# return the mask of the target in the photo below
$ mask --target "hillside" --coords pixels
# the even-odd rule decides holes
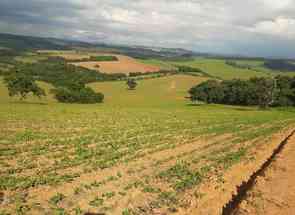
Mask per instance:
[[[75,48],[96,50],[105,51],[111,52],[119,54],[124,54],[128,55],[132,57],[144,58],[148,57],[167,58],[173,58],[193,56],[193,52],[182,49],[174,49],[153,47],[135,46],[124,46],[99,43],[100,41],[96,43],[92,43],[62,39],[54,38],[46,38],[27,36],[20,35],[6,34],[0,33],[0,45],[1,49],[7,48],[11,49],[20,50],[28,50],[32,49],[37,50],[62,50]]]
[[[101,213],[109,215],[194,214],[222,214],[226,205],[231,203],[237,188],[263,165],[286,137],[294,130],[295,118],[294,107],[271,107],[262,109],[252,104],[248,106],[209,104],[203,101],[192,101],[190,88],[211,82],[216,84],[203,89],[205,94],[213,89],[212,94],[239,92],[228,97],[238,99],[245,94],[239,89],[261,89],[259,88],[216,88],[223,80],[242,79],[241,83],[253,77],[272,77],[281,73],[268,69],[255,71],[253,68],[263,67],[263,60],[252,61],[236,60],[234,64],[227,59],[198,57],[164,58],[160,57],[140,59],[100,49],[60,49],[50,50],[34,50],[36,49],[1,51],[0,59],[0,214],[76,214]],[[7,87],[3,81],[3,77],[20,75],[37,80],[36,84],[46,92],[46,96],[39,99],[30,94],[22,101],[19,96],[10,97]],[[103,103],[85,104],[83,99],[89,92],[104,94]],[[158,68],[167,71],[149,73],[128,74],[134,71],[148,72],[147,68]],[[126,81],[133,78],[137,84],[133,90],[128,87]],[[281,90],[288,94],[291,87]],[[65,93],[57,97],[57,90]],[[158,53],[164,50],[152,48]],[[257,94],[250,91],[251,97]],[[89,62],[93,63],[92,67],[88,67]],[[282,79],[290,82],[294,79]],[[235,86],[251,86],[249,85],[231,85]],[[246,67],[246,63],[253,66]]]

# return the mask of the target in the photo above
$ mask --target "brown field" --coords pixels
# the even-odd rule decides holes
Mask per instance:
[[[43,54],[45,54],[51,56],[56,56],[61,57],[67,60],[77,60],[85,58],[89,58],[91,56],[95,56],[99,54],[92,54],[88,52],[81,52],[73,50],[60,50],[62,51],[56,50],[39,50],[38,53]]]
[[[265,174],[257,178],[255,185],[252,190],[248,191],[246,198],[240,205],[235,214],[247,215],[266,214],[270,215],[285,214],[294,214],[295,202],[294,194],[295,192],[295,186],[294,182],[295,176],[295,161],[294,163],[295,155],[295,135],[289,139],[288,143],[283,150],[270,166],[265,172]]]
[[[92,56],[105,55],[109,55],[116,56],[120,61],[106,62],[98,62],[92,61],[72,63],[74,65],[84,67],[90,69],[99,71],[105,73],[121,73],[128,74],[132,72],[139,72],[143,73],[154,72],[161,70],[159,66],[150,65],[140,62],[133,58],[128,56],[109,53],[99,52],[88,52],[69,50],[71,51],[40,50],[39,53],[44,54],[48,54],[52,56],[58,56],[68,60],[77,60],[85,58],[88,58]]]
[[[77,66],[81,66],[86,68],[100,71],[104,73],[123,73],[128,74],[131,72],[140,72],[144,73],[153,72],[159,71],[161,69],[157,66],[149,65],[142,63],[131,57],[120,55],[112,55],[115,56],[119,59],[119,61],[107,62],[86,62],[72,63]]]

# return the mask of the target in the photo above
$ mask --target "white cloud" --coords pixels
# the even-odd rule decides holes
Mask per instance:
[[[285,55],[295,55],[295,50],[291,49],[290,41],[295,40],[295,0],[249,0],[245,1],[229,0],[208,0],[204,1],[194,0],[67,0],[26,0],[26,3],[21,3],[17,0],[0,0],[0,31],[48,36],[73,37],[93,41],[102,42],[175,47],[182,47],[200,51],[248,54],[263,54],[260,50],[275,48]],[[270,47],[260,48],[270,44]]]
[[[295,39],[295,19],[282,17],[277,17],[277,18],[273,20],[263,21],[256,24],[255,25],[253,28],[248,28],[249,31],[256,33],[260,33],[270,35],[277,36],[282,38]]]

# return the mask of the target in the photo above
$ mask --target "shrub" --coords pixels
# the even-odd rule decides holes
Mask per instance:
[[[55,97],[59,102],[66,103],[78,103],[87,104],[102,103],[104,98],[104,96],[102,93],[98,93],[94,92],[91,88],[87,87],[82,83],[74,83],[70,84],[69,84],[65,87],[59,87],[51,91],[54,93]]]
[[[128,89],[130,90],[134,90],[136,88],[137,84],[137,82],[133,79],[128,79],[126,83],[128,85]]]
[[[16,71],[9,75],[4,78],[4,83],[5,83],[7,87],[9,92],[9,96],[20,96],[21,99],[25,99],[29,93],[31,93],[36,96],[40,98],[46,95],[44,90],[37,85],[33,77],[31,76],[26,75],[20,72]]]

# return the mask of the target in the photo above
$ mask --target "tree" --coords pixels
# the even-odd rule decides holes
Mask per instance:
[[[250,83],[251,81],[255,86],[255,90],[257,98],[257,106],[258,104],[260,108],[264,109],[269,107],[274,101],[274,100],[275,80],[274,80],[270,78],[265,78],[261,77],[263,78],[254,78],[250,79]]]
[[[224,90],[222,84],[219,82],[214,80],[211,80],[204,82],[190,89],[189,92],[191,101],[196,102],[196,101],[200,101],[208,103],[219,103],[223,100],[224,96]]]
[[[137,86],[138,85],[136,81],[133,79],[128,79],[126,83],[128,85],[128,89],[130,90],[134,90]]]
[[[9,96],[13,97],[14,96],[20,96],[20,100],[26,99],[27,95],[31,93],[39,98],[46,95],[45,91],[37,85],[33,77],[25,74],[18,71],[16,71],[5,77],[4,80],[9,92]]]
[[[85,86],[85,84],[81,82],[71,82],[73,83],[68,83],[66,86],[57,88],[52,90],[52,92],[55,96],[55,97],[59,102],[66,103],[76,103],[87,104],[102,103],[104,99],[104,95],[101,93],[97,93],[90,88]]]
[[[292,78],[287,76],[282,76],[280,75],[275,77],[276,84],[275,87],[274,103],[272,104],[275,106],[291,106],[295,104],[295,101],[292,99],[295,94],[294,94],[295,92],[293,88],[292,90]]]
[[[214,80],[210,80],[202,83],[194,87],[189,90],[190,98],[192,102],[200,101],[208,103],[215,103],[233,105],[258,105],[259,107],[264,109],[270,106],[295,106],[295,79],[287,76],[278,76],[274,78],[267,78],[263,77],[259,78],[253,78],[249,80],[242,80],[236,79],[232,80],[228,80],[220,82]]]

